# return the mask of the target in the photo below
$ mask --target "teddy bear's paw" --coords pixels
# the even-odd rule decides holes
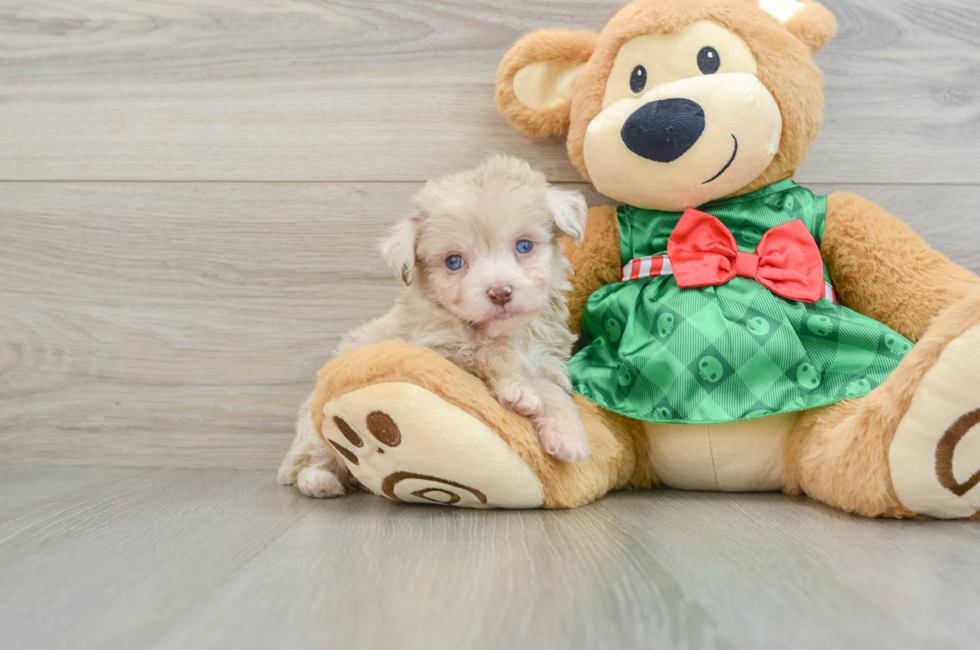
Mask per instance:
[[[310,466],[302,469],[296,476],[296,486],[302,494],[316,498],[327,498],[345,495],[345,488],[340,479],[328,470]]]
[[[898,426],[889,451],[889,462],[892,482],[899,501],[907,508],[918,513],[939,518],[963,518],[972,516],[980,510],[980,324],[952,341],[942,353],[935,365],[926,372],[913,398],[909,409]]]
[[[343,458],[352,475],[369,491],[396,501],[439,504],[475,508],[538,508],[544,504],[542,485],[528,465],[496,432],[480,420],[424,388],[408,383],[373,384],[328,402],[324,407],[322,433],[325,439]]]

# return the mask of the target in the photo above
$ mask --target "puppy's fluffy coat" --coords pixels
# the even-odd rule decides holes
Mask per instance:
[[[347,334],[337,351],[339,355],[365,346],[399,338],[413,345],[431,348],[464,369],[482,378],[503,405],[533,420],[544,450],[562,461],[581,462],[588,458],[588,440],[571,392],[566,366],[574,339],[566,326],[569,315],[563,294],[571,268],[561,253],[558,237],[565,234],[580,243],[584,234],[587,206],[580,193],[553,187],[525,162],[512,157],[493,156],[479,168],[431,181],[416,195],[410,216],[396,225],[381,247],[385,260],[407,285],[389,313]],[[320,497],[340,495],[350,478],[346,469],[329,451],[312,425],[309,399],[300,410],[296,438],[279,471],[279,483],[296,484],[303,494]]]

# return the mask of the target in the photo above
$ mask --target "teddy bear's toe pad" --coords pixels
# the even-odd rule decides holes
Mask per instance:
[[[889,451],[889,460],[892,482],[899,500],[905,507],[918,513],[941,518],[959,518],[973,516],[980,508],[980,386],[980,326],[975,326],[949,344],[933,367],[928,370],[918,388],[908,411],[899,425]]]
[[[526,463],[485,423],[422,387],[407,383],[386,383],[369,386],[336,398],[324,406],[323,437],[344,459],[353,476],[370,491],[396,501],[439,504],[476,508],[539,508],[545,503],[541,483]]]

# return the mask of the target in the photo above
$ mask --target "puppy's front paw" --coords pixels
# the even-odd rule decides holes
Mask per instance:
[[[546,453],[559,460],[572,463],[579,463],[586,462],[590,455],[588,438],[583,423],[577,418],[573,419],[562,417],[547,416],[536,420],[536,430],[543,449]]]
[[[514,381],[499,382],[495,387],[495,392],[499,402],[506,408],[522,416],[531,417],[542,412],[542,399],[528,382]]]
[[[324,469],[316,467],[306,467],[299,472],[296,478],[296,486],[302,494],[316,498],[326,498],[340,496],[345,493],[345,488],[336,475]]]

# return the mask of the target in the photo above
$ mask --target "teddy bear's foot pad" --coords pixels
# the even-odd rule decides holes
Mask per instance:
[[[485,423],[422,387],[407,383],[386,383],[368,386],[332,400],[324,406],[323,437],[344,459],[353,476],[370,491],[396,501],[437,504],[474,508],[540,508],[544,502],[542,485],[528,465]]]
[[[980,324],[970,329],[949,344],[933,367],[927,371],[914,396],[908,411],[899,424],[889,451],[889,460],[892,482],[899,500],[906,508],[918,513],[939,518],[958,518],[971,517],[980,510],[980,391]]]

